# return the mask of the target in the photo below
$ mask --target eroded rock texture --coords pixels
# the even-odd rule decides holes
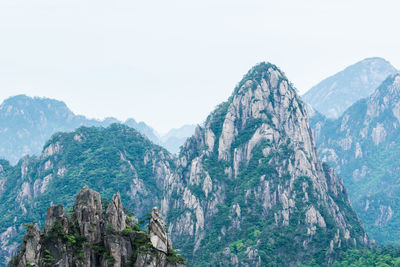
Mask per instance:
[[[18,255],[10,262],[11,266],[58,266],[62,267],[75,266],[116,266],[150,266],[173,267],[181,266],[184,262],[183,258],[176,254],[169,242],[163,221],[159,214],[158,209],[154,207],[149,227],[149,232],[141,231],[135,223],[124,212],[119,192],[114,195],[106,210],[102,209],[99,193],[85,186],[77,195],[71,217],[66,216],[63,205],[48,207],[44,231],[42,235],[35,224],[30,225]],[[155,235],[158,239],[157,242],[153,242]]]
[[[223,264],[233,266],[261,266],[277,264],[293,265],[306,262],[313,257],[327,263],[331,262],[337,252],[346,247],[366,246],[367,239],[362,226],[350,205],[346,191],[341,181],[328,166],[323,166],[318,158],[315,143],[312,136],[305,106],[284,74],[274,64],[262,63],[250,70],[237,87],[227,102],[221,104],[208,117],[204,125],[197,128],[194,135],[185,143],[179,157],[179,162],[176,175],[169,182],[166,195],[162,203],[163,212],[168,215],[169,228],[173,240],[182,250],[191,264],[198,266]]]

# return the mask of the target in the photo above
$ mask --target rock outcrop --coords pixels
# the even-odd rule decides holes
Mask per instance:
[[[159,210],[155,207],[152,211],[151,219],[149,223],[150,239],[154,247],[161,251],[165,252],[166,254],[169,248],[169,242],[168,237],[165,231],[165,224],[160,214]]]
[[[364,247],[367,243],[366,235],[360,222],[350,205],[346,191],[341,181],[328,166],[323,166],[318,158],[316,149],[309,125],[306,108],[287,78],[276,66],[268,63],[261,63],[250,70],[237,87],[227,102],[221,104],[208,117],[204,124],[196,129],[195,133],[185,144],[180,154],[176,175],[170,180],[166,195],[162,203],[163,212],[168,215],[169,230],[172,234],[172,241],[179,246],[190,263],[197,266],[217,265],[221,263],[232,266],[296,265],[317,258],[319,262],[330,263],[344,247]]]
[[[58,266],[62,267],[75,266],[86,266],[90,267],[105,266],[132,266],[143,267],[147,266],[174,267],[182,266],[186,261],[174,251],[168,241],[165,226],[156,207],[153,211],[152,218],[149,224],[149,232],[141,231],[137,223],[124,213],[119,192],[114,195],[106,210],[102,209],[99,193],[92,190],[86,186],[78,193],[70,219],[65,213],[62,205],[49,207],[47,214],[44,231],[40,233],[36,224],[30,224],[18,255],[10,262],[10,266]],[[154,237],[159,237],[154,244]]]

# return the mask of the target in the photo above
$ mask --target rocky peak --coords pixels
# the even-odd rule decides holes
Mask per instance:
[[[101,231],[101,227],[100,223],[102,220],[102,206],[99,193],[95,191],[90,189],[86,186],[84,186],[77,196],[73,208],[73,218],[76,219],[80,229],[80,232],[87,238],[89,242],[97,243],[101,241],[101,237],[99,234]]]
[[[22,253],[18,255],[18,261],[16,266],[20,267],[24,267],[31,263],[31,266],[39,266],[36,264],[37,265],[34,264],[39,262],[39,260],[41,247],[40,238],[41,240],[40,233],[40,232],[36,224],[32,224],[28,226],[28,228],[27,232],[21,247],[21,251],[25,251],[25,253]]]
[[[56,206],[52,206],[47,209],[46,220],[45,219],[44,230],[44,234],[49,234],[49,233],[52,229],[55,222],[60,222],[61,226],[62,226],[64,231],[67,231],[68,223],[68,218],[65,213],[65,210],[63,205],[58,205]]]
[[[184,259],[173,250],[166,235],[165,226],[157,208],[153,209],[152,218],[149,225],[149,233],[140,230],[138,224],[124,214],[119,192],[114,195],[104,216],[97,216],[97,212],[101,211],[101,204],[98,192],[92,190],[85,186],[77,195],[71,219],[64,214],[64,207],[61,205],[48,208],[44,232],[41,234],[36,224],[29,225],[24,241],[17,256],[12,259],[9,266],[58,266],[62,267],[77,266],[100,267],[112,266],[116,267],[125,266],[148,267],[154,266],[167,267],[176,267],[181,266],[185,263]],[[158,237],[159,241],[155,242],[154,236]],[[165,242],[166,248],[161,244]]]
[[[169,229],[172,233],[173,242],[181,247],[189,259],[197,264],[211,265],[221,262],[235,266],[249,264],[255,266],[273,264],[278,259],[290,265],[305,262],[324,246],[331,251],[325,256],[325,260],[330,261],[343,244],[347,246],[364,246],[365,242],[363,229],[350,205],[347,194],[340,180],[333,172],[323,167],[317,156],[316,148],[309,125],[306,107],[285,75],[275,65],[268,63],[260,63],[249,71],[235,89],[231,97],[210,114],[203,126],[196,129],[195,133],[185,144],[181,152],[176,177],[171,181],[162,206],[169,215]],[[265,250],[269,246],[277,247],[282,246],[291,246],[292,256],[283,255],[277,250]],[[248,228],[255,225],[254,232],[253,238],[249,238]],[[285,233],[283,239],[274,235],[273,233]],[[320,239],[326,240],[323,245],[316,245]],[[296,239],[290,232],[298,232]]]
[[[126,227],[126,218],[127,218],[123,210],[121,198],[119,191],[118,193],[113,196],[111,201],[108,206],[106,212],[107,224],[110,224],[114,230],[119,231],[123,231]]]
[[[149,223],[149,227],[150,239],[154,247],[161,251],[165,252],[166,254],[169,248],[169,242],[167,234],[165,230],[165,224],[157,207],[154,207],[152,210],[151,219]]]
[[[393,109],[394,116],[400,121],[400,106],[399,102],[400,98],[400,74],[397,73],[389,76],[375,91],[367,101],[367,115],[373,118],[381,115],[387,109]]]

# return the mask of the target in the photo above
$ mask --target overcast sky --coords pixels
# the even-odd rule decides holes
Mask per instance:
[[[43,96],[63,100],[74,112],[93,118],[112,116],[122,119],[130,117],[146,122],[160,132],[185,124],[202,122],[215,106],[229,97],[234,87],[251,66],[262,61],[270,61],[282,69],[302,94],[323,79],[364,58],[374,56],[384,57],[396,67],[400,67],[400,1],[334,0],[255,1],[251,0],[159,0],[124,1],[46,0],[0,0],[0,101],[10,96],[23,93],[32,96]]]

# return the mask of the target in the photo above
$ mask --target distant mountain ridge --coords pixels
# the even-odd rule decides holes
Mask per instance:
[[[399,173],[400,167],[399,159],[400,155],[400,74],[395,74],[388,77],[375,91],[370,97],[359,100],[345,111],[341,117],[336,120],[327,119],[322,116],[314,116],[311,121],[320,157],[331,166],[343,177],[344,183],[348,189],[353,206],[364,223],[367,231],[371,237],[382,243],[393,243],[400,244],[400,177]]]
[[[183,145],[187,138],[193,135],[195,131],[196,125],[184,125],[183,127],[177,128],[172,129],[166,134],[160,137],[160,141],[159,144],[166,148],[169,151],[174,154],[178,154],[180,150],[180,147]]]
[[[372,58],[368,58],[354,64],[334,75],[325,79],[313,87],[302,96],[303,100],[310,105],[316,110],[328,118],[337,118],[350,106],[360,99],[367,97],[390,75],[399,72],[387,60],[377,57]]]
[[[123,123],[137,130],[151,140],[153,143],[161,145],[171,150],[172,153],[176,153],[185,140],[185,135],[190,137],[186,127],[183,128],[186,134],[183,134],[179,129],[167,136],[170,137],[162,141],[160,137],[155,130],[143,122],[138,122],[132,118],[122,122],[115,118],[110,117],[103,120],[89,119],[84,116],[74,114],[63,101],[46,98],[34,97],[29,97],[25,95],[18,95],[7,99],[0,106],[0,157],[9,160],[14,164],[22,157],[26,155],[39,155],[46,141],[56,132],[65,132],[72,131],[82,126],[99,126],[106,127],[113,123]],[[174,133],[179,136],[175,138]]]

